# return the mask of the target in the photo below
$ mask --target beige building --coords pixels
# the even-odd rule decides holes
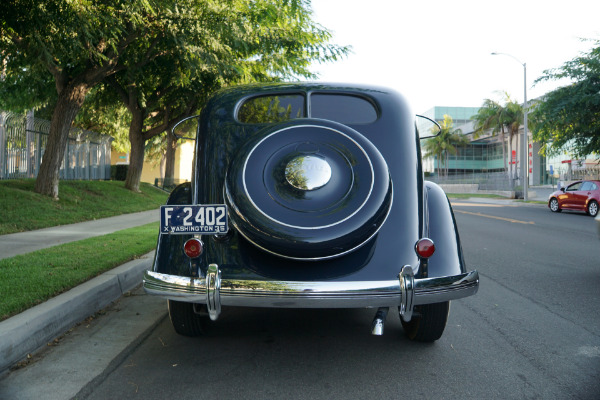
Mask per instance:
[[[175,161],[175,167],[174,178],[175,182],[190,181],[191,177],[194,148],[194,141],[184,141],[176,148]],[[164,177],[165,164],[164,166],[164,158],[160,163],[156,162],[152,162],[145,160],[142,172],[141,181],[153,184],[158,180],[162,180]],[[117,152],[113,150],[111,153],[111,165],[129,164],[129,154]]]

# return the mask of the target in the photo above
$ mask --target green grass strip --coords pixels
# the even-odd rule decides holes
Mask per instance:
[[[0,235],[80,222],[147,210],[156,209],[166,201],[169,194],[146,183],[140,183],[140,192],[134,192],[125,188],[123,181],[59,181],[59,201],[34,192],[35,179],[25,179],[23,180],[0,180]]]
[[[4,320],[29,308],[45,301],[126,262],[137,258],[155,249],[158,232],[158,223],[154,222],[143,226],[118,231],[114,233],[65,244],[10,258],[0,260],[0,320]]]

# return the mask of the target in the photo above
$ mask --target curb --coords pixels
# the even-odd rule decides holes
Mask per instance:
[[[141,283],[144,271],[151,269],[154,250],[135,260],[128,262],[84,283],[41,304],[25,311],[4,321],[0,322],[0,372],[4,371],[17,362],[44,346],[50,341],[65,332],[77,323],[121,297],[126,292],[134,288]]]

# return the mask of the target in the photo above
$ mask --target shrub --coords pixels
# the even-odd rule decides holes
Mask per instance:
[[[128,169],[128,165],[126,164],[120,164],[118,165],[111,165],[111,180],[124,181],[126,180],[127,171]]]

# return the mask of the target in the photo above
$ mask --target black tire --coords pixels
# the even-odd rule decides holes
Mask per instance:
[[[447,321],[449,313],[450,301],[439,303],[422,305],[414,307],[414,313],[412,318],[409,322],[405,322],[401,317],[401,324],[407,336],[410,340],[421,342],[433,342],[439,339],[443,334]]]
[[[556,198],[552,198],[549,202],[549,207],[552,212],[560,212],[562,211],[559,206],[558,200]]]
[[[599,208],[598,202],[597,202],[594,200],[593,200],[589,202],[587,209],[587,211],[590,216],[594,217],[598,214]]]
[[[192,303],[168,300],[168,307],[170,319],[175,330],[180,335],[193,337],[200,336],[205,334],[209,324],[211,323],[210,318],[206,315],[197,314],[194,310],[194,304]]]

